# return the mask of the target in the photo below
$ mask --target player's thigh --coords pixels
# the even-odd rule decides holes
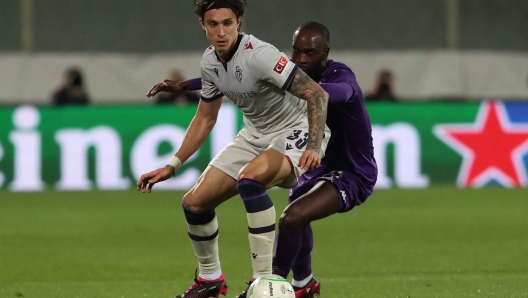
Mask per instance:
[[[238,177],[238,180],[245,179],[251,179],[260,182],[269,188],[280,184],[283,180],[291,175],[292,171],[292,167],[288,159],[279,151],[270,148],[261,153],[240,170]]]
[[[286,207],[281,217],[281,226],[287,229],[296,229],[301,228],[313,221],[327,217],[338,212],[340,207],[339,197],[333,184],[326,181],[319,181],[310,191],[296,200]]]
[[[261,153],[264,151],[265,147],[263,148],[249,142],[248,140],[250,137],[245,130],[242,130],[232,142],[231,142],[214,157],[209,164],[209,166],[213,166],[234,179],[237,180],[240,170]]]
[[[238,194],[237,184],[235,179],[224,172],[213,166],[208,166],[199,178],[191,190],[184,196],[182,204],[186,208],[197,212],[213,210],[219,205],[230,198]]]
[[[291,175],[285,179],[278,186],[285,188],[294,188],[297,184],[297,178],[304,174],[306,171],[298,166],[300,159],[306,148],[308,141],[309,130],[306,126],[305,128],[292,129],[281,133],[281,134],[274,138],[269,147],[276,150],[284,155],[290,163],[292,170]],[[330,136],[330,130],[325,126],[325,133],[319,153],[320,158],[324,157],[325,152]]]

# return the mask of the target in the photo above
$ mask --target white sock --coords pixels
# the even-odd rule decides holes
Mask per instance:
[[[200,274],[199,276],[207,280],[215,279],[221,276],[222,272],[220,266],[218,247],[218,235],[212,239],[204,241],[196,241],[191,238],[191,242],[193,246],[199,265],[199,270]],[[209,237],[215,234],[218,230],[218,223],[216,215],[213,220],[206,224],[202,225],[192,225],[188,223],[188,230],[190,234],[201,237]]]
[[[208,274],[209,273],[200,272],[199,276],[203,279],[208,280],[215,280],[221,277],[222,273],[221,269],[218,269],[218,270],[212,273]]]
[[[307,285],[312,278],[313,278],[313,274],[310,274],[308,277],[300,281],[298,281],[294,279],[292,279],[292,286],[296,287],[301,288]]]
[[[257,234],[248,233],[248,237],[250,246],[253,271],[253,277],[255,278],[261,276],[272,274],[272,269],[273,247],[275,236],[275,230],[269,232]],[[248,221],[248,226],[255,229],[264,227],[268,227],[275,224],[276,214],[273,206],[266,210],[254,213],[247,213]]]

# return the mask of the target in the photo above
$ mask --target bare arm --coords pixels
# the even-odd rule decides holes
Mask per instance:
[[[289,92],[299,98],[306,100],[307,102],[309,126],[309,136],[307,150],[311,150],[319,152],[322,141],[323,138],[327,114],[328,94],[314,81],[305,73],[299,68],[289,88]]]
[[[202,101],[199,104],[196,115],[191,122],[187,130],[182,144],[175,154],[180,160],[179,165],[184,162],[198,150],[210,133],[216,122],[221,104],[222,101],[219,99],[209,103]],[[144,193],[148,191],[150,193],[153,186],[157,183],[168,179],[173,176],[176,169],[176,167],[169,165],[164,167],[142,175],[137,182],[137,190]]]
[[[206,139],[215,125],[218,115],[218,113],[222,102],[221,98],[214,101],[208,102],[200,101],[196,114],[187,129],[185,136],[181,145],[175,154],[183,163],[199,149]]]

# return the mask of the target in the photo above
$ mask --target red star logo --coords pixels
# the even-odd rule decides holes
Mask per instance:
[[[528,125],[512,124],[509,120],[505,107],[499,102],[485,102],[481,105],[475,124],[436,125],[433,132],[444,142],[463,156],[463,162],[458,177],[458,185],[462,187],[481,187],[492,181],[496,181],[506,187],[528,186],[527,174],[523,164],[523,155],[528,152]]]

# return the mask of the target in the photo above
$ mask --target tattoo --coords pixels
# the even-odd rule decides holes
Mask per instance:
[[[299,68],[288,91],[297,97],[307,101],[309,128],[309,136],[307,149],[313,150],[319,152],[322,141],[323,138],[327,114],[327,108],[328,100],[325,98],[323,89],[304,72]]]

